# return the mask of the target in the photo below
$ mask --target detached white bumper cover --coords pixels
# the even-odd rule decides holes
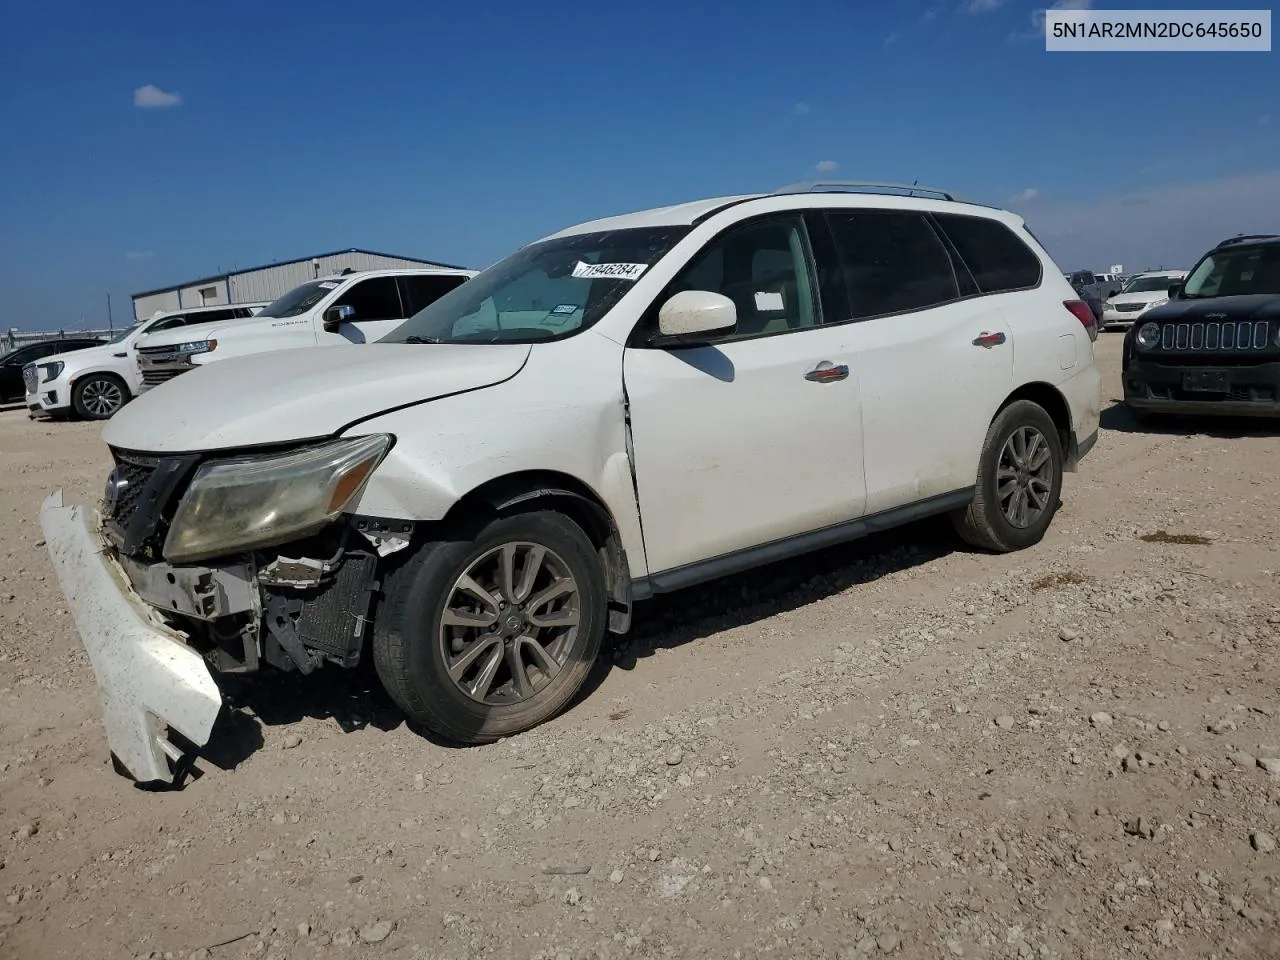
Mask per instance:
[[[64,507],[61,489],[48,497],[41,507],[40,522],[57,575],[84,646],[90,658],[100,693],[109,748],[138,782],[173,781],[174,775],[168,762],[181,754],[167,738],[167,725],[198,746],[206,745],[222,705],[221,693],[201,656],[184,644],[180,635],[155,622],[146,605],[130,589],[123,573],[104,552],[98,532],[89,524],[93,514],[81,506]]]

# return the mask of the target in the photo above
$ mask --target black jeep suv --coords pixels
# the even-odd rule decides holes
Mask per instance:
[[[1280,235],[1237,236],[1221,242],[1195,265],[1182,284],[1170,287],[1170,301],[1147,312],[1125,335],[1123,361],[1124,404],[1139,420],[1166,413],[1280,417]]]

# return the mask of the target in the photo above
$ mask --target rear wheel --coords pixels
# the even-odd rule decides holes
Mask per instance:
[[[405,564],[388,575],[374,637],[374,664],[390,695],[409,716],[443,738],[459,742],[484,743],[527,730],[558,714],[581,688],[597,659],[606,625],[606,585],[597,552],[583,530],[562,514],[545,511],[500,518],[484,526],[474,538],[425,543]]]
[[[78,381],[73,389],[72,398],[73,407],[79,416],[86,419],[99,420],[108,419],[123,406],[129,397],[129,391],[121,379],[109,374],[91,374]]]
[[[997,552],[1009,552],[1031,546],[1043,539],[1057,509],[1061,492],[1064,455],[1057,428],[1043,408],[1031,401],[1018,400],[1003,409],[990,425],[981,455],[974,499],[970,506],[952,516],[959,535],[970,545]]]

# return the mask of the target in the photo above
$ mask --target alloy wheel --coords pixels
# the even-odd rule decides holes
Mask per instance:
[[[1035,524],[1048,508],[1053,482],[1053,459],[1050,444],[1040,430],[1032,426],[1022,426],[1013,431],[1003,446],[998,462],[996,483],[998,500],[1005,517],[1014,527],[1025,529]]]
[[[529,700],[547,687],[565,666],[581,623],[581,591],[563,558],[545,546],[530,542],[507,542],[485,552],[465,569],[448,592],[438,631],[441,652],[450,680],[469,698],[492,706],[509,705]]]

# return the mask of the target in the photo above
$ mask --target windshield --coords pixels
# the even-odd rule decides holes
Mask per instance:
[[[326,297],[332,291],[345,282],[341,280],[322,280],[308,282],[296,287],[279,297],[263,309],[257,316],[268,318],[286,318],[295,317],[305,313]]]
[[[1169,286],[1177,282],[1177,278],[1172,276],[1158,276],[1154,277],[1138,277],[1131,279],[1120,292],[1125,294],[1132,293],[1153,292],[1157,291],[1163,293],[1167,292]]]
[[[116,344],[122,341],[131,335],[139,331],[142,324],[137,324],[126,328],[112,336],[107,342],[109,344]]]
[[[1193,270],[1186,281],[1183,296],[1189,298],[1267,294],[1280,295],[1280,244],[1220,250],[1206,256]]]
[[[380,342],[423,343],[528,343],[569,337],[597,322],[647,269],[659,260],[690,228],[684,225],[607,231],[572,236],[529,245],[487,269],[423,309],[385,337]]]

